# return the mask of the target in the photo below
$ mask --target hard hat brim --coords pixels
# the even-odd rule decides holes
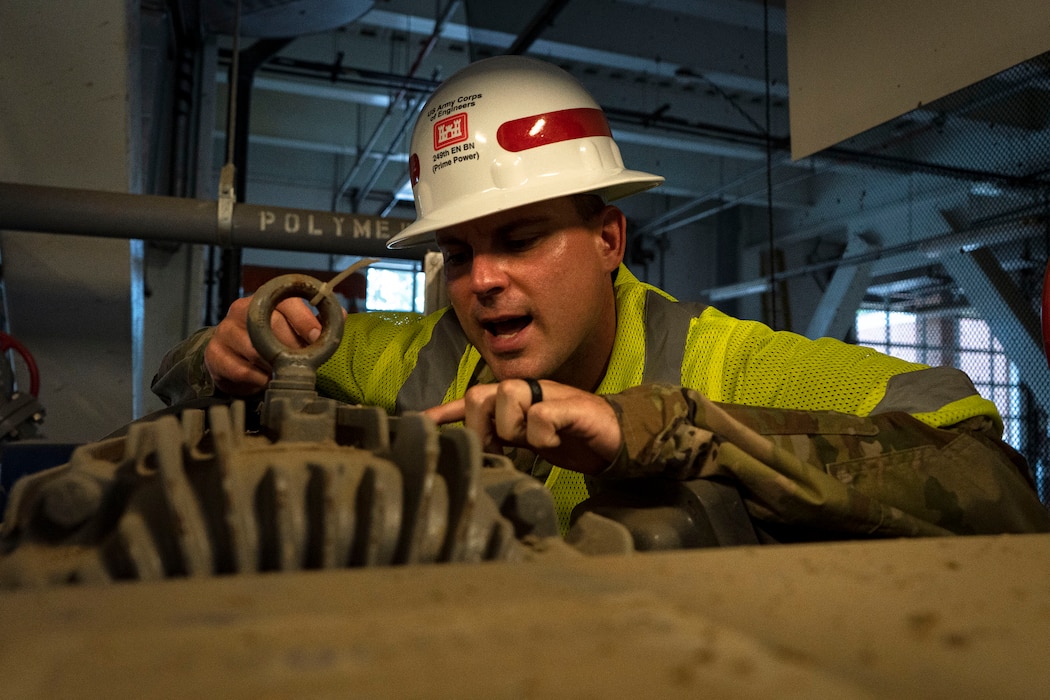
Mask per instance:
[[[542,185],[536,186],[529,201],[522,202],[520,192],[508,197],[505,206],[501,206],[497,192],[477,193],[476,202],[459,201],[455,206],[444,207],[416,220],[388,241],[387,249],[400,249],[433,243],[437,231],[484,217],[497,212],[551,199],[578,194],[595,194],[610,202],[653,188],[663,183],[664,177],[640,171],[624,170],[602,182],[581,183],[578,189],[565,188],[564,182],[553,183],[549,193],[545,193]]]

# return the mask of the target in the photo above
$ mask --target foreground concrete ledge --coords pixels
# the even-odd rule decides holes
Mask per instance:
[[[735,697],[1037,697],[1050,688],[1050,666],[1044,659],[1050,634],[1050,534],[734,548],[603,557],[570,556],[555,552],[526,563],[460,564],[235,576],[141,584],[17,591],[0,594],[0,674],[4,697],[315,697],[657,697],[680,696]]]

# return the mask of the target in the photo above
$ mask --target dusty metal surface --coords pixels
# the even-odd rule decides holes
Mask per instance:
[[[9,697],[109,696],[241,697],[764,697],[1027,698],[1044,696],[1050,680],[1044,645],[1050,637],[1050,535],[1028,535],[836,544],[732,548],[601,557],[535,555],[529,564],[496,562],[472,566],[418,566],[258,575],[1,593],[0,673]]]

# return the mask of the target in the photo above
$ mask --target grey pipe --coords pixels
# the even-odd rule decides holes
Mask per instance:
[[[234,204],[231,229],[224,233],[218,227],[218,210],[216,201],[62,188],[0,182],[0,229],[117,238],[169,241],[210,245],[248,247],[375,257],[390,257],[422,260],[427,249],[388,250],[385,243],[412,222],[408,219],[238,203]]]

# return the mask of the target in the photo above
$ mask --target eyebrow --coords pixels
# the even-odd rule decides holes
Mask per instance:
[[[549,217],[541,215],[522,219],[518,219],[496,229],[493,233],[497,236],[505,236],[514,233],[517,229],[527,228],[539,224],[544,224],[550,221]]]
[[[541,215],[517,219],[498,227],[491,232],[494,237],[503,237],[511,234],[520,229],[536,225],[543,225],[550,221],[550,217]],[[439,246],[444,245],[461,244],[465,241],[460,237],[446,230],[444,231],[438,231],[435,235],[436,242]]]

